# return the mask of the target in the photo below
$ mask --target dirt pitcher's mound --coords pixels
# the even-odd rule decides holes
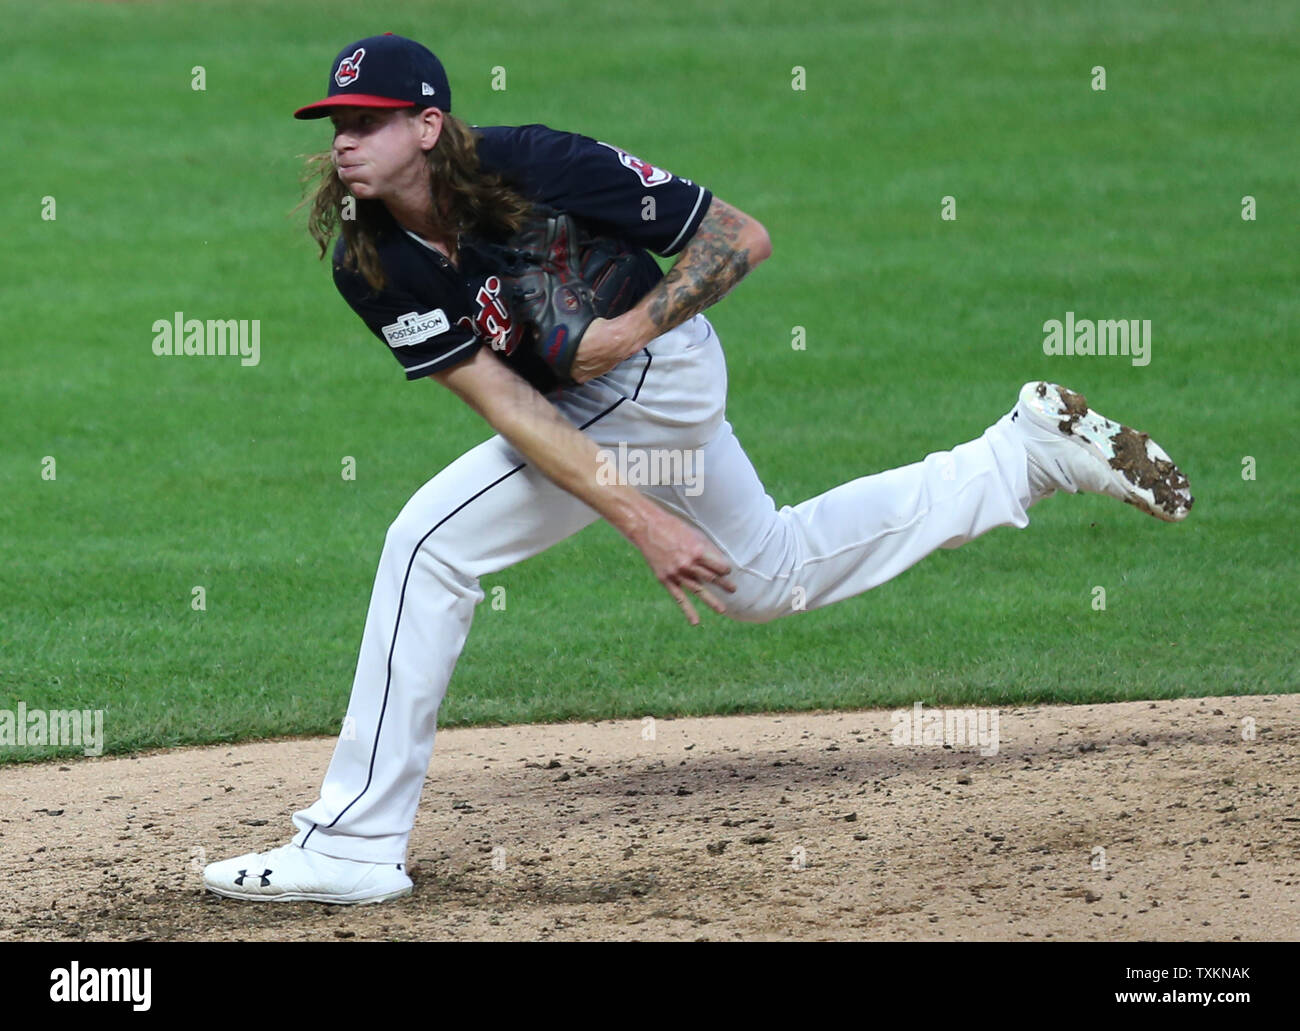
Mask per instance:
[[[572,724],[442,731],[411,846],[413,897],[376,907],[240,903],[205,895],[198,874],[204,862],[284,843],[291,832],[288,814],[314,800],[333,740],[297,740],[0,769],[0,882],[6,886],[0,929],[2,939],[443,939],[447,938],[684,939],[1295,939],[1300,932],[1300,694],[1018,709],[982,713],[984,742],[945,744],[931,712],[869,712]]]

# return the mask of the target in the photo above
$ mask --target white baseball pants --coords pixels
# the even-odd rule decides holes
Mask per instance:
[[[914,464],[853,480],[794,507],[776,508],[725,418],[726,366],[721,344],[707,319],[699,314],[600,378],[551,396],[558,409],[604,448],[698,450],[698,484],[640,488],[707,535],[731,564],[736,593],[718,592],[733,619],[762,622],[852,597],[895,577],[936,549],[955,547],[997,526],[1025,527],[1030,503],[1026,451],[1005,416],[980,437]],[[294,815],[296,843],[328,855],[371,862],[403,863],[434,744],[438,711],[483,593],[478,580],[537,554],[600,518],[596,512],[537,472],[498,435],[455,460],[416,492],[388,529],[372,595],[345,725],[316,803]],[[629,547],[628,561],[641,561]]]

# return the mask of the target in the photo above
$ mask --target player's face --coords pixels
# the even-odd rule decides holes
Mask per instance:
[[[335,130],[331,154],[339,177],[358,199],[381,199],[393,195],[404,186],[428,174],[416,122],[403,109],[345,108],[337,108],[330,116]]]

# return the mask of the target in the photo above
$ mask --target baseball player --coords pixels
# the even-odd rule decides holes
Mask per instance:
[[[1185,518],[1192,502],[1186,478],[1149,438],[1092,412],[1081,395],[1050,383],[1027,383],[1013,408],[977,438],[909,465],[854,480],[795,506],[776,509],[726,419],[726,366],[721,343],[704,313],[771,253],[763,225],[702,187],[602,141],[540,125],[476,127],[455,118],[447,75],[433,52],[391,33],[351,43],[332,62],[327,97],[294,112],[297,118],[331,118],[334,136],[312,208],[311,229],[323,252],[333,236],[333,279],[342,296],[413,380],[430,381],[468,403],[496,432],[421,486],[388,528],[369,607],[345,724],[316,802],[293,816],[296,832],[288,845],[207,865],[204,884],[219,895],[248,900],[372,903],[408,895],[407,848],[434,743],[437,714],[482,593],[479,579],[533,556],[603,517],[630,541],[693,625],[700,621],[691,598],[734,619],[762,622],[850,598],[896,576],[938,548],[954,548],[998,526],[1026,527],[1029,507],[1057,491],[1105,493],[1170,522]],[[577,342],[561,328],[551,335],[564,346],[536,349],[513,307],[496,248],[538,211],[562,212],[584,231],[622,242],[632,303],[590,319]],[[614,451],[697,455],[699,482],[632,482],[603,474],[602,462]],[[648,252],[678,259],[665,276]]]

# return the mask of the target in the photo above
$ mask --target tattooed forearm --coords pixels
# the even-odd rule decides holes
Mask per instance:
[[[645,311],[657,333],[663,333],[687,320],[723,298],[756,264],[747,242],[756,224],[748,216],[714,197],[708,212],[677,262],[646,299]]]
[[[748,272],[771,255],[771,245],[766,230],[758,221],[714,196],[706,213],[675,265],[632,309],[611,320],[597,319],[584,333],[574,365],[574,375],[578,382],[603,374],[647,345],[650,341],[687,321],[725,296]]]

